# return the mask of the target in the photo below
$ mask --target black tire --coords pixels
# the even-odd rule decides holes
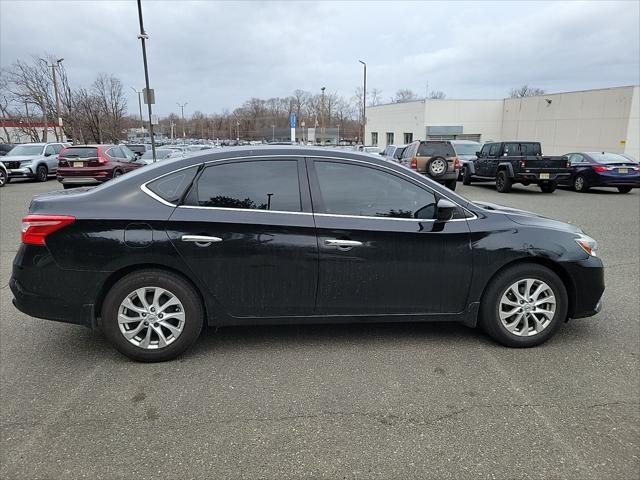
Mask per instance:
[[[629,193],[632,189],[632,187],[628,186],[619,186],[617,188],[619,192],[624,194]]]
[[[585,192],[589,190],[589,185],[585,176],[581,174],[578,174],[574,179],[572,185],[574,191],[579,192]]]
[[[505,346],[518,348],[531,347],[542,344],[554,335],[567,316],[568,306],[568,299],[566,289],[560,278],[551,270],[543,266],[531,263],[523,263],[506,269],[495,276],[488,285],[483,295],[480,308],[480,325],[485,332],[497,342]],[[554,316],[540,332],[530,336],[520,336],[508,331],[499,318],[500,300],[509,287],[519,280],[528,278],[543,281],[550,287],[556,300],[556,310]]]
[[[179,275],[162,270],[150,269],[133,272],[120,279],[108,292],[102,305],[102,330],[105,335],[118,351],[134,360],[144,362],[159,362],[173,359],[182,353],[196,341],[202,329],[204,317],[204,310],[198,293],[193,286]],[[182,303],[184,310],[184,324],[182,332],[174,341],[166,346],[154,349],[147,349],[134,345],[124,337],[118,324],[118,315],[120,306],[126,297],[134,291],[144,287],[159,287],[169,291]]]
[[[463,170],[463,185],[471,185],[471,183],[472,179],[470,169],[467,167],[469,166],[465,166]]]
[[[452,179],[450,180],[445,180],[444,185],[449,189],[453,191],[455,191],[457,183],[457,181],[456,179]]]
[[[543,193],[552,193],[556,190],[557,186],[557,183],[552,181],[548,181],[550,182],[544,182],[539,184],[539,187]]]
[[[438,178],[446,174],[448,170],[448,163],[445,157],[437,156],[430,159],[427,164],[426,168],[428,175],[434,178]],[[442,168],[442,164],[444,164],[444,168]]]
[[[498,192],[503,193],[510,193],[513,183],[506,170],[502,170],[497,173],[496,179],[496,188]]]
[[[122,175],[123,173],[122,171],[118,170],[114,170],[112,177],[114,179]]]
[[[39,165],[36,169],[35,179],[39,182],[43,182],[47,181],[48,177],[48,168],[44,165]]]
[[[0,169],[0,187],[4,187],[7,182],[8,184],[8,176],[6,172],[2,169]]]
[[[63,189],[69,189],[74,188],[74,186],[70,184],[63,184]]]

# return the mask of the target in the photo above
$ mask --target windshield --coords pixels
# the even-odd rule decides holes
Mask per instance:
[[[481,146],[479,143],[454,143],[453,145],[457,155],[475,155],[480,150]]]
[[[42,145],[20,145],[15,147],[10,151],[5,155],[9,157],[11,156],[34,155],[39,155],[42,153],[43,147]]]
[[[618,154],[613,153],[601,152],[590,152],[588,155],[595,161],[599,163],[607,164],[618,163],[637,163],[629,158]]]

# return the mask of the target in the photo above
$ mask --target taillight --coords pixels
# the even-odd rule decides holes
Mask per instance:
[[[107,157],[103,155],[102,150],[100,147],[97,147],[97,153],[98,163],[103,165],[108,163],[108,161]]]
[[[454,168],[455,170],[459,170],[460,168],[460,161],[456,156],[454,159]]]
[[[609,170],[609,168],[604,166],[598,165],[592,165],[592,169],[597,172],[604,172],[608,170]]]
[[[412,169],[417,170],[417,158],[415,157],[413,157],[410,164],[410,168]]]
[[[38,214],[25,216],[22,221],[22,228],[21,239],[23,244],[40,245],[45,245],[45,240],[48,235],[74,222],[76,217],[71,216],[49,215],[39,215]]]

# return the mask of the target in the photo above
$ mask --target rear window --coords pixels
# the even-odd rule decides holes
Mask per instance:
[[[400,159],[406,147],[404,148],[397,148],[393,156],[396,159]]]
[[[191,183],[199,167],[196,166],[175,172],[148,183],[147,188],[154,193],[166,201],[174,204],[178,202],[182,197]]]
[[[455,156],[455,152],[453,148],[449,143],[445,142],[421,142],[417,154],[420,156],[425,156],[429,157],[438,156]]]
[[[86,158],[97,157],[98,155],[96,147],[69,147],[62,153],[61,158]]]
[[[607,164],[628,163],[636,163],[630,159],[621,155],[613,153],[601,152],[590,152],[589,155],[593,160],[599,163]]]
[[[541,154],[540,143],[506,143],[504,146],[504,153],[510,156],[532,156]]]

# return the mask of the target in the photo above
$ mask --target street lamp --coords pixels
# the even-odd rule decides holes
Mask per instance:
[[[63,137],[62,120],[60,113],[60,100],[58,90],[56,73],[56,69],[64,60],[64,58],[57,59],[55,64],[50,64],[44,59],[40,58],[40,61],[44,62],[46,66],[51,68],[52,72],[52,78],[53,82],[56,105],[57,122],[54,126],[54,132],[57,132],[56,125],[59,130],[59,141],[63,141]],[[45,124],[45,129],[48,128]],[[56,135],[57,139],[58,137],[57,133]]]
[[[141,42],[145,77],[145,81],[147,96],[147,102],[148,110],[149,130],[152,148],[152,154],[154,162],[156,161],[156,153],[154,135],[153,131],[151,98],[147,59],[146,52],[146,40],[149,38],[144,29],[143,22],[143,17],[141,4],[141,0],[137,0],[140,33],[138,36]]]
[[[321,89],[322,94],[321,101],[321,141],[323,145],[325,140],[324,138],[325,136],[324,115],[325,93],[325,91],[326,87],[322,86]]]
[[[181,109],[181,113],[183,132],[183,140],[186,136],[185,127],[184,108],[188,103],[189,102],[185,102],[184,104],[177,103],[177,104]]]
[[[142,91],[138,91],[133,87],[129,87],[138,95],[139,107],[140,122],[141,130],[141,134],[144,135],[143,115],[142,114],[142,101],[141,99]]]
[[[362,131],[361,136],[362,144],[365,145],[365,135],[366,113],[366,83],[367,75],[366,73],[367,65],[364,61],[360,60],[358,61],[363,65],[364,69],[363,74],[363,103],[362,126]]]

